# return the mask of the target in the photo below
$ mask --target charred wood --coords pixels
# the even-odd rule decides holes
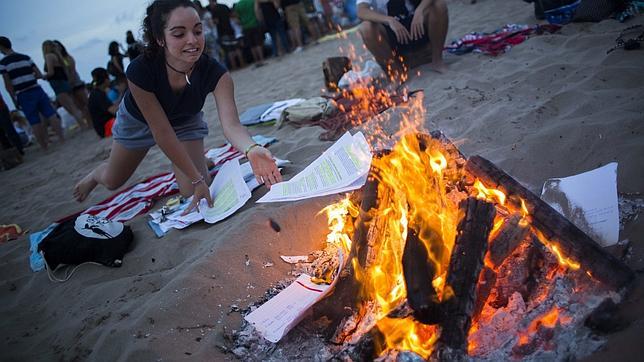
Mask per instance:
[[[552,242],[558,246],[562,254],[581,264],[584,271],[588,272],[594,278],[612,288],[618,289],[624,286],[633,279],[634,273],[628,266],[601,248],[598,244],[572,223],[510,176],[489,161],[479,156],[471,156],[464,167],[471,176],[478,178],[488,187],[496,188],[504,192],[510,202],[520,207],[519,197],[525,200],[531,219],[531,224]]]
[[[474,310],[472,316],[474,318],[480,314],[484,307],[496,282],[497,275],[495,271],[487,267],[484,267],[479,276],[476,293],[476,302]]]
[[[520,215],[514,215],[511,217],[506,219],[495,237],[490,240],[489,251],[488,255],[493,267],[496,268],[507,258],[526,237],[530,231],[528,225],[523,225],[520,223],[521,219]]]
[[[469,198],[462,201],[458,206],[464,215],[457,228],[457,236],[451,257],[446,279],[446,287],[450,287],[453,292],[453,296],[444,301],[445,312],[449,317],[441,324],[442,328],[441,336],[439,340],[440,344],[455,350],[465,351],[468,331],[470,327],[472,314],[474,310],[476,294],[476,286],[483,263],[483,258],[487,250],[487,240],[492,227],[495,214],[495,209],[493,204],[473,198]]]
[[[436,272],[432,261],[429,256],[427,248],[421,239],[417,236],[416,231],[410,228],[408,233],[402,258],[402,264],[408,303],[411,308],[414,312],[415,319],[425,324],[436,324],[444,320],[438,296],[432,284]]]
[[[598,334],[607,334],[619,331],[627,327],[629,323],[621,316],[619,315],[618,306],[609,298],[601,303],[585,320],[584,325]]]

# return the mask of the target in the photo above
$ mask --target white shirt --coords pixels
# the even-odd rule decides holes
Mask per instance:
[[[362,3],[369,5],[371,9],[382,14],[387,15],[387,5],[390,0],[357,0],[358,5]],[[405,4],[410,13],[413,13],[414,9],[413,5],[411,4],[409,0],[405,0]]]

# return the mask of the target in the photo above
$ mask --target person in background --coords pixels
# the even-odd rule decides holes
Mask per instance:
[[[89,120],[90,116],[87,108],[88,96],[85,82],[81,80],[76,68],[75,60],[67,51],[63,44],[57,40],[52,41],[57,45],[63,60],[70,85],[72,89],[72,97],[76,107],[82,112],[84,120]]]
[[[358,17],[363,20],[359,32],[366,47],[372,54],[384,71],[390,67],[398,73],[402,73],[402,65],[399,59],[400,56],[423,47],[431,47],[431,57],[430,68],[439,73],[446,71],[446,66],[443,61],[442,53],[448,29],[448,9],[444,0],[358,0]]]
[[[126,33],[127,52],[126,53],[127,56],[130,60],[131,61],[140,55],[142,51],[142,46],[140,42],[136,40],[131,30],[127,30]]]
[[[24,156],[23,142],[17,132],[13,125],[8,107],[4,101],[4,100],[0,94],[0,131],[2,134],[2,144],[5,149],[14,146],[20,154]]]
[[[257,19],[270,34],[272,41],[272,48],[273,56],[280,56],[288,51],[289,47],[284,20],[278,9],[280,9],[278,0],[255,0],[255,11]]]
[[[220,4],[215,0],[209,0],[209,4],[208,8],[217,27],[217,31],[219,43],[224,51],[226,59],[231,70],[232,69],[241,68],[245,66],[245,62],[240,47],[240,42],[236,39],[235,32],[231,24],[231,11],[229,7],[224,4]]]
[[[208,133],[208,124],[204,121],[202,109],[208,94],[214,96],[223,133],[231,144],[246,155],[257,180],[269,186],[281,181],[281,176],[270,151],[254,143],[248,132],[240,122],[234,98],[234,88],[231,76],[217,61],[203,54],[205,44],[202,22],[191,0],[155,0],[146,10],[143,27],[146,46],[144,55],[135,59],[127,69],[128,88],[117,112],[117,119],[113,128],[113,141],[110,155],[107,161],[97,167],[75,185],[73,193],[78,202],[85,200],[91,191],[100,184],[113,191],[124,184],[132,175],[151,147],[157,144],[172,163],[179,190],[183,197],[193,197],[184,214],[190,212],[204,199],[211,208],[213,203],[208,185],[211,181],[204,154],[204,139]]]
[[[57,45],[52,40],[47,40],[42,43],[42,49],[45,62],[44,68],[45,72],[44,77],[49,83],[55,94],[57,103],[65,109],[75,120],[81,129],[87,128],[89,125],[88,121],[84,118],[81,110],[77,108],[72,97],[72,89],[68,79],[66,67],[61,53]]]
[[[111,136],[112,125],[118,108],[118,102],[113,102],[109,99],[107,94],[110,89],[110,82],[109,75],[106,69],[102,68],[96,68],[91,72],[92,78],[92,89],[89,98],[89,110],[91,115],[94,128],[99,137],[103,138]]]
[[[303,47],[303,37],[301,28],[302,24],[306,27],[312,40],[316,41],[320,36],[316,26],[310,22],[301,0],[282,0],[281,3],[289,28],[291,44],[294,48],[294,52],[302,51]]]
[[[213,20],[212,15],[206,8],[202,6],[201,2],[198,0],[193,1],[202,21],[204,35],[206,46],[205,52],[211,57],[221,63],[220,54],[221,49],[218,42],[218,35],[216,26]]]
[[[125,69],[124,65],[123,60],[125,56],[120,52],[120,47],[117,41],[112,41],[108,47],[108,55],[110,56],[110,60],[108,61],[107,70],[109,74],[115,77],[116,83],[120,93],[122,93],[126,90],[128,85],[127,80],[125,74]]]
[[[62,143],[64,140],[63,133],[60,125],[60,121],[55,112],[52,106],[49,98],[42,88],[38,85],[37,80],[43,78],[42,73],[29,56],[22,54],[13,51],[11,41],[6,37],[0,35],[0,52],[6,56],[0,60],[0,73],[3,77],[7,91],[11,97],[15,105],[21,108],[32,128],[37,141],[44,151],[48,148],[48,142],[47,129],[41,120],[40,115],[50,124],[58,136]]]
[[[243,33],[244,43],[250,48],[253,60],[257,66],[263,65],[264,57],[263,53],[264,37],[264,32],[257,19],[255,11],[255,0],[241,0],[235,4],[233,10],[238,16]]]

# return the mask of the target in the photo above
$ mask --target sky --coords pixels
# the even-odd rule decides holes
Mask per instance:
[[[14,51],[30,56],[39,68],[43,70],[44,60],[41,47],[44,40],[59,40],[76,60],[78,73],[85,82],[91,82],[91,70],[97,67],[106,67],[109,57],[107,52],[109,43],[114,40],[126,48],[125,36],[126,30],[132,30],[137,39],[141,39],[140,26],[149,0],[0,0],[0,36],[5,36],[11,39]],[[0,93],[11,109],[13,104],[2,81]],[[40,85],[53,98],[53,92],[46,81],[39,80]],[[217,2],[230,5],[237,0],[221,0]],[[207,0],[201,0],[202,4],[207,5]]]

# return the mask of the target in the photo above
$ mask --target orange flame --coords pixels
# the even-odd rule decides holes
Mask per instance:
[[[413,351],[425,359],[429,358],[433,350],[433,347],[440,334],[435,326],[430,326],[417,322],[411,318],[400,319],[384,318],[377,322],[377,327],[384,336],[386,345],[380,348],[384,351],[389,349],[406,350]]]
[[[474,188],[478,191],[477,198],[489,201],[490,202],[495,202],[501,205],[505,205],[506,195],[501,191],[496,189],[490,188],[485,187],[481,181],[477,179],[474,184]]]
[[[319,213],[326,212],[328,220],[329,232],[327,235],[327,242],[342,248],[346,256],[351,249],[352,242],[350,237],[353,233],[353,226],[351,223],[347,223],[349,216],[357,217],[359,211],[358,207],[352,203],[348,194],[345,198],[338,202],[330,205],[321,210]]]

